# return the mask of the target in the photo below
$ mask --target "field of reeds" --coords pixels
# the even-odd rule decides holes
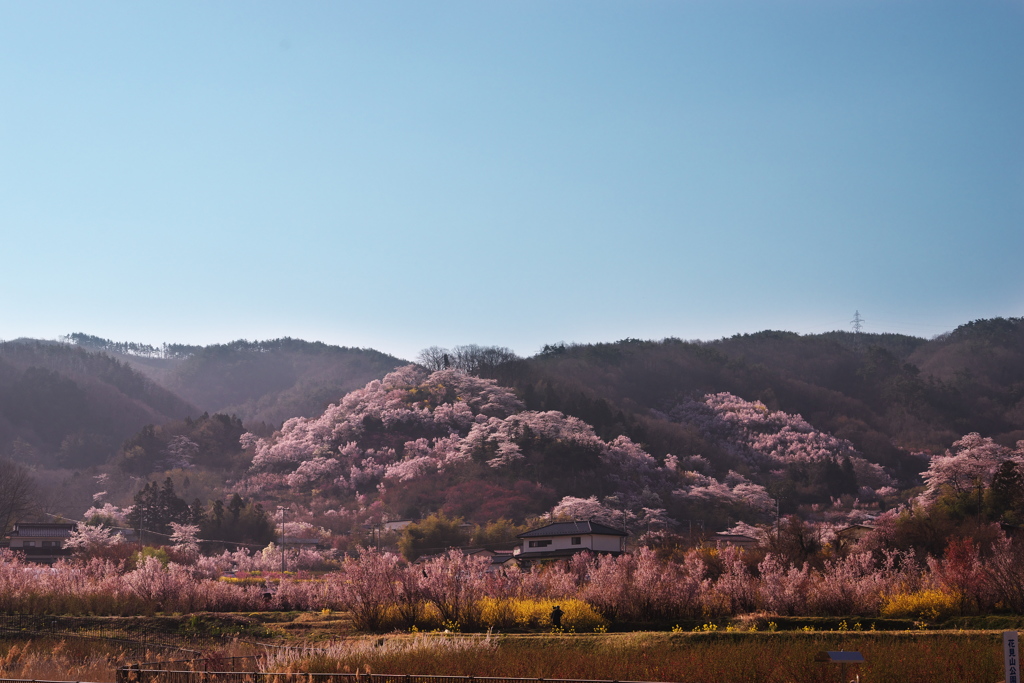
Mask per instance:
[[[140,661],[167,659],[168,653],[163,649],[147,650],[116,643],[74,638],[60,638],[41,637],[35,638],[0,639],[0,678],[40,680],[60,680],[90,681],[101,683],[114,680],[114,673],[117,667]]]
[[[814,662],[815,655],[822,650],[857,650],[867,659],[856,672],[864,683],[910,683],[995,681],[1001,677],[1001,643],[999,633],[961,632],[813,632],[710,632],[662,633],[640,632],[624,634],[575,634],[507,635],[426,633],[347,638],[309,648],[256,648],[240,643],[225,643],[217,655],[261,654],[253,670],[282,673],[318,673],[351,672],[401,674],[487,676],[649,681],[674,681],[680,683],[820,683],[839,682],[839,667]],[[121,647],[45,638],[25,641],[0,641],[0,677],[29,679],[113,681],[116,667],[137,662],[167,660],[165,652],[129,652]]]
[[[689,683],[819,683],[839,680],[839,667],[814,662],[815,655],[822,650],[858,650],[867,659],[857,672],[865,683],[911,683],[995,681],[1001,676],[1001,642],[998,634],[870,633],[690,633],[500,636],[445,634],[424,634],[345,640],[315,652],[278,651],[267,658],[261,670],[288,673],[349,672],[522,677],[526,678],[655,681]]]

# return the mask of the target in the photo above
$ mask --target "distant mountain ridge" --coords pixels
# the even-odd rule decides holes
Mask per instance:
[[[55,341],[22,339],[0,344],[0,457],[11,457],[31,465],[83,467],[109,462],[124,441],[148,424],[159,425],[207,413],[236,415],[249,425],[270,429],[293,416],[319,414],[331,402],[406,362],[374,350],[345,348],[287,338],[257,342],[241,341],[209,346],[170,344],[159,347],[129,342],[116,342],[78,332]]]
[[[95,351],[99,351],[117,355],[165,359],[184,359],[204,347],[196,345],[166,344],[158,346],[134,342],[119,342],[83,333],[71,333],[58,340],[59,342],[68,343]]]
[[[706,342],[625,340],[613,343],[548,346],[536,356],[498,367],[488,375],[517,390],[531,410],[559,410],[588,421],[604,439],[625,434],[657,454],[713,451],[714,447],[683,426],[660,420],[653,411],[668,411],[680,402],[723,391],[803,417],[816,427],[849,440],[872,461],[885,464],[912,481],[923,461],[907,458],[911,451],[941,452],[963,434],[976,431],[1010,445],[1024,438],[1024,318],[973,321],[931,341],[904,335],[835,332],[810,336],[772,330]]]
[[[68,339],[116,357],[203,411],[236,415],[246,423],[280,424],[292,417],[317,415],[332,401],[407,362],[372,349],[343,347],[288,338],[262,341],[241,340],[207,346],[168,344],[158,347],[127,342],[121,343],[78,333],[69,335]]]
[[[0,344],[0,454],[31,464],[87,466],[105,462],[125,438],[146,424],[161,423],[199,412],[194,406],[115,358],[65,344],[20,340]]]
[[[974,431],[1011,445],[1024,437],[1024,318],[973,321],[932,340],[905,335],[840,332],[810,335],[771,330],[705,342],[624,340],[617,343],[554,345],[529,358],[508,360],[481,373],[515,390],[530,410],[558,410],[588,422],[603,439],[626,435],[656,454],[713,452],[715,448],[687,427],[657,417],[682,401],[725,391],[788,413],[798,413],[816,427],[849,440],[870,459],[914,478],[921,464],[906,457],[912,450],[940,451],[962,435]],[[0,456],[11,455],[17,441],[74,467],[104,461],[144,424],[161,424],[206,412],[238,415],[248,428],[267,433],[291,417],[320,415],[328,404],[407,363],[373,349],[348,348],[287,338],[267,341],[239,341],[208,346],[169,344],[158,347],[75,333],[58,342],[22,340],[0,344]]]

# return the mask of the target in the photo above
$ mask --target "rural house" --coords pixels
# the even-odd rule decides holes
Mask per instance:
[[[38,563],[53,564],[56,560],[70,555],[70,551],[63,547],[65,541],[75,529],[76,524],[56,523],[15,523],[13,529],[9,535],[9,546],[11,550],[22,553],[27,560]]]
[[[628,532],[591,521],[557,522],[519,534],[518,538],[522,539],[522,546],[517,549],[515,557],[519,564],[527,565],[533,562],[568,558],[583,551],[606,554],[618,555],[625,552],[625,542]]]

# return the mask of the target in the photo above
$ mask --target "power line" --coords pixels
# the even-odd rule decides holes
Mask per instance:
[[[267,546],[263,544],[256,544],[214,539],[207,539],[195,538],[196,543],[218,543],[235,546],[243,546],[252,548],[265,549]],[[52,517],[72,521],[83,524],[88,524],[86,520],[76,519],[70,518],[66,516],[49,513],[43,513]],[[143,529],[138,530],[152,536],[161,536],[170,539],[173,534],[169,534]],[[107,528],[119,531],[137,531],[132,527],[107,526]]]

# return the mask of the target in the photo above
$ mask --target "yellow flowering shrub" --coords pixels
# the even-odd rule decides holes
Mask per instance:
[[[534,630],[553,628],[550,617],[553,608],[557,604],[563,612],[561,627],[563,631],[588,632],[600,631],[607,628],[609,622],[594,610],[592,606],[585,602],[577,599],[552,600],[548,599],[507,599],[485,598],[479,602],[481,623],[485,626],[503,630],[512,629]]]
[[[898,618],[912,618],[936,622],[955,615],[959,612],[960,596],[955,593],[950,593],[937,589],[927,589],[909,593],[899,593],[883,596],[881,611],[882,616]]]

